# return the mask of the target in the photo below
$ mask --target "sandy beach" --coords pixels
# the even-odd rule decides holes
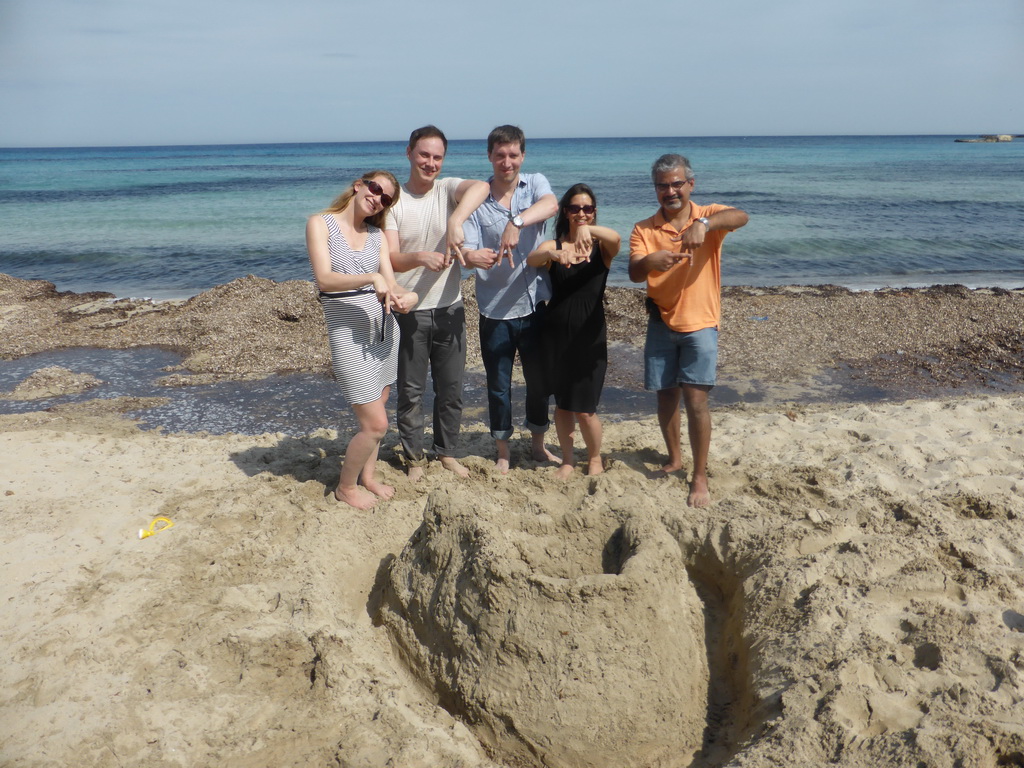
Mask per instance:
[[[597,766],[907,766],[936,768],[1024,765],[1024,290],[945,288],[854,293],[840,288],[725,289],[719,382],[733,396],[716,405],[710,468],[714,504],[703,511],[686,508],[686,476],[657,477],[664,448],[654,415],[605,419],[606,473],[556,482],[553,466],[534,464],[517,438],[508,476],[492,471],[493,442],[479,422],[466,425],[462,444],[470,479],[459,482],[433,462],[419,485],[406,482],[393,429],[382,444],[380,470],[397,494],[368,513],[354,513],[330,499],[347,436],[327,414],[323,429],[302,436],[168,433],[141,429],[127,414],[147,407],[137,399],[93,399],[52,406],[50,397],[94,385],[86,371],[42,371],[1,396],[39,401],[39,410],[1,417],[0,644],[0,764],[14,766],[450,766],[463,768]],[[322,319],[308,283],[244,278],[180,302],[156,302],[57,292],[51,283],[0,276],[0,360],[61,348],[165,346],[182,352],[183,363],[161,377],[167,386],[329,369]],[[641,292],[619,287],[606,300],[614,353],[609,383],[637,389],[644,320]],[[157,516],[173,520],[173,527],[139,539]],[[473,327],[469,366],[481,368]],[[476,317],[469,283],[466,317]]]

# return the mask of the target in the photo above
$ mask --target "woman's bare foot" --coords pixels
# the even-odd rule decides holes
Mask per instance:
[[[362,483],[366,489],[378,497],[385,500],[390,499],[394,496],[395,488],[391,486],[381,483],[375,480],[370,480]]]
[[[603,473],[604,469],[603,459],[599,456],[588,459],[588,475],[592,476]]]
[[[345,503],[357,509],[364,510],[369,510],[377,503],[378,499],[371,493],[358,486],[344,488],[339,485],[335,490],[334,495],[337,501]]]
[[[503,475],[507,475],[510,468],[510,448],[508,440],[496,440],[497,458],[495,465],[498,472]]]
[[[410,466],[407,471],[407,476],[410,482],[417,483],[423,479],[425,472],[424,467],[420,466]]]
[[[658,471],[661,475],[666,476],[674,472],[679,471],[683,469],[683,465],[680,463],[665,463]]]
[[[532,457],[535,462],[551,462],[560,463],[561,459],[550,451],[545,445],[541,444],[539,447],[535,445],[532,449]]]
[[[440,459],[441,466],[460,478],[467,478],[470,474],[469,470],[456,459],[454,457],[446,456],[442,456]]]
[[[557,456],[550,451],[545,444],[543,432],[531,433],[531,456],[534,461],[539,462],[550,462],[561,463],[562,459]]]
[[[575,465],[570,463],[563,463],[555,472],[555,477],[560,480],[566,480],[571,477],[574,471]]]

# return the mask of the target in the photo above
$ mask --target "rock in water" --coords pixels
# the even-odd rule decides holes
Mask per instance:
[[[706,715],[708,672],[701,603],[687,575],[678,545],[652,514],[628,514],[620,521],[608,509],[571,509],[560,515],[538,514],[536,509],[509,510],[458,490],[433,492],[429,499],[422,524],[389,570],[379,614],[411,669],[436,692],[442,706],[468,723],[493,755],[520,765],[583,768],[604,766],[673,768],[688,765],[701,744]]]

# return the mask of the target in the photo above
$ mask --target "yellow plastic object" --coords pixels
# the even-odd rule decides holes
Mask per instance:
[[[156,517],[151,523],[148,529],[139,529],[139,538],[144,539],[154,535],[160,532],[168,529],[174,526],[174,522],[165,517]],[[157,527],[158,523],[163,523],[163,526]]]

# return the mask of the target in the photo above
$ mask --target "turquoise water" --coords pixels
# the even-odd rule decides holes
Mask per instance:
[[[757,137],[528,140],[525,170],[545,173],[558,195],[575,181],[587,181],[599,196],[599,220],[627,238],[634,222],[652,214],[657,207],[649,177],[650,162],[665,151],[689,156],[697,176],[695,200],[735,205],[751,213],[751,224],[726,238],[722,278],[727,285],[836,284],[859,288],[960,283],[972,286],[1024,287],[1024,139],[1004,144],[962,144],[945,135],[892,137]],[[302,233],[306,216],[324,207],[350,180],[372,168],[387,168],[404,180],[408,168],[402,142],[128,148],[0,149],[0,273],[54,281],[60,290],[107,290],[120,296],[185,297],[249,273],[278,280],[309,279]],[[445,173],[485,179],[490,171],[482,141],[451,141]],[[626,283],[624,252],[613,269],[612,282]]]

